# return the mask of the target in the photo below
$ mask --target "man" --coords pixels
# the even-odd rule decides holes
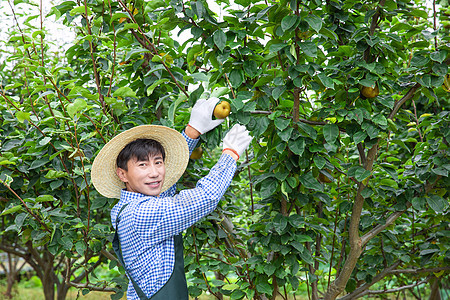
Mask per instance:
[[[116,227],[121,248],[118,257],[123,256],[123,263],[130,281],[127,294],[127,299],[178,300],[188,299],[188,294],[185,276],[181,233],[214,209],[230,184],[236,169],[236,162],[251,142],[251,138],[244,126],[236,125],[228,132],[223,141],[223,154],[207,176],[199,180],[195,188],[181,191],[177,195],[175,184],[184,172],[188,162],[190,154],[197,144],[200,135],[220,125],[224,120],[212,120],[213,110],[219,99],[213,98],[208,100],[201,99],[193,107],[189,123],[182,134],[172,129],[163,126],[147,125],[135,127],[118,135],[105,145],[95,159],[92,168],[92,180],[97,190],[103,195],[120,199],[111,212],[112,224]]]

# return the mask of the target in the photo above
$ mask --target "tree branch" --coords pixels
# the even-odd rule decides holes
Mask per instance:
[[[379,7],[373,16],[369,30],[369,35],[372,37],[378,25],[378,21],[381,14],[380,9]],[[370,63],[370,51],[371,47],[369,45],[366,50],[364,52],[364,57],[363,55],[364,60],[368,63]],[[385,0],[380,0],[379,5],[380,7],[384,6],[385,2]]]
[[[391,112],[388,117],[390,119],[392,119],[396,113],[397,113],[400,108],[405,102],[413,97],[415,93],[421,86],[419,83],[416,83],[407,93],[406,95],[396,102],[395,103],[393,108]]]
[[[414,275],[418,273],[438,273],[442,271],[448,271],[450,270],[450,266],[447,266],[443,267],[439,267],[424,269],[426,268],[416,269],[395,269],[390,271],[390,274],[414,274]]]
[[[361,144],[363,143],[359,143],[358,142],[357,147],[360,157],[361,161],[359,162],[363,165],[365,165],[366,161],[366,158],[363,145]]]
[[[395,263],[388,268],[385,269],[374,277],[373,277],[372,281],[363,285],[359,287],[349,294],[341,298],[338,299],[341,300],[349,300],[354,299],[358,297],[367,291],[372,285],[376,283],[382,279],[387,275],[390,274],[390,271],[398,267],[402,262],[401,260],[397,260]]]
[[[374,295],[381,294],[394,293],[405,290],[410,289],[411,289],[425,283],[428,283],[430,279],[430,277],[429,277],[425,279],[416,283],[400,287],[391,289],[379,290],[374,291],[368,290],[356,296],[358,298],[362,297],[366,295]],[[352,298],[350,299],[354,299],[356,298]]]
[[[102,254],[107,258],[112,261],[115,261],[120,263],[119,261],[116,257],[116,256],[112,254],[112,253],[105,249],[102,249],[101,251],[101,255]]]
[[[411,207],[411,203],[407,203],[407,207],[405,210],[392,213],[386,220],[385,224],[379,225],[378,225],[367,233],[361,238],[361,241],[363,246],[367,244],[371,239],[381,232],[392,224],[410,207]]]
[[[86,283],[82,284],[77,283],[73,282],[66,282],[67,285],[77,288],[82,289],[80,288],[85,288],[90,290],[92,291],[111,292],[116,292],[116,290],[115,288],[105,287],[101,287]]]
[[[48,232],[48,233],[52,233],[51,232],[47,225],[36,215],[35,215],[27,205],[23,199],[5,182],[1,179],[0,178],[0,182],[12,193],[20,200],[23,206],[26,210],[37,222],[43,226],[44,230]]]

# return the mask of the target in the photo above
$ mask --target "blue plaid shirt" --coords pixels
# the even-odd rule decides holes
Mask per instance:
[[[207,176],[199,180],[195,188],[184,190],[175,195],[176,188],[175,184],[157,197],[122,190],[119,202],[113,208],[111,212],[111,220],[114,228],[118,212],[125,203],[130,203],[121,213],[118,229],[122,250],[123,258],[128,271],[145,294],[150,297],[163,287],[170,277],[174,266],[175,257],[173,237],[186,229],[214,210],[230,184],[236,169],[236,163],[231,156],[223,154]],[[135,300],[139,299],[130,280],[126,298]],[[183,132],[191,153],[199,140],[191,139]]]

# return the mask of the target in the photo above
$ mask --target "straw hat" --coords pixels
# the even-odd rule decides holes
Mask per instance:
[[[129,143],[137,139],[144,138],[153,139],[160,142],[165,151],[165,160],[166,174],[161,192],[165,191],[175,184],[184,172],[187,166],[189,158],[189,151],[187,143],[184,137],[178,131],[164,126],[152,125],[141,125],[125,131],[119,134],[112,139],[103,147],[94,160],[92,167],[91,174],[92,183],[98,192],[104,196],[110,198],[120,198],[121,190],[125,188],[125,184],[120,180],[116,173],[117,166],[116,159],[121,150]]]

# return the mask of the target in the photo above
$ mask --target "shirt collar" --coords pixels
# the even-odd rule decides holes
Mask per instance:
[[[129,203],[135,200],[137,200],[144,197],[152,197],[147,195],[139,193],[127,191],[126,189],[122,189],[121,191],[120,200],[122,202]]]

